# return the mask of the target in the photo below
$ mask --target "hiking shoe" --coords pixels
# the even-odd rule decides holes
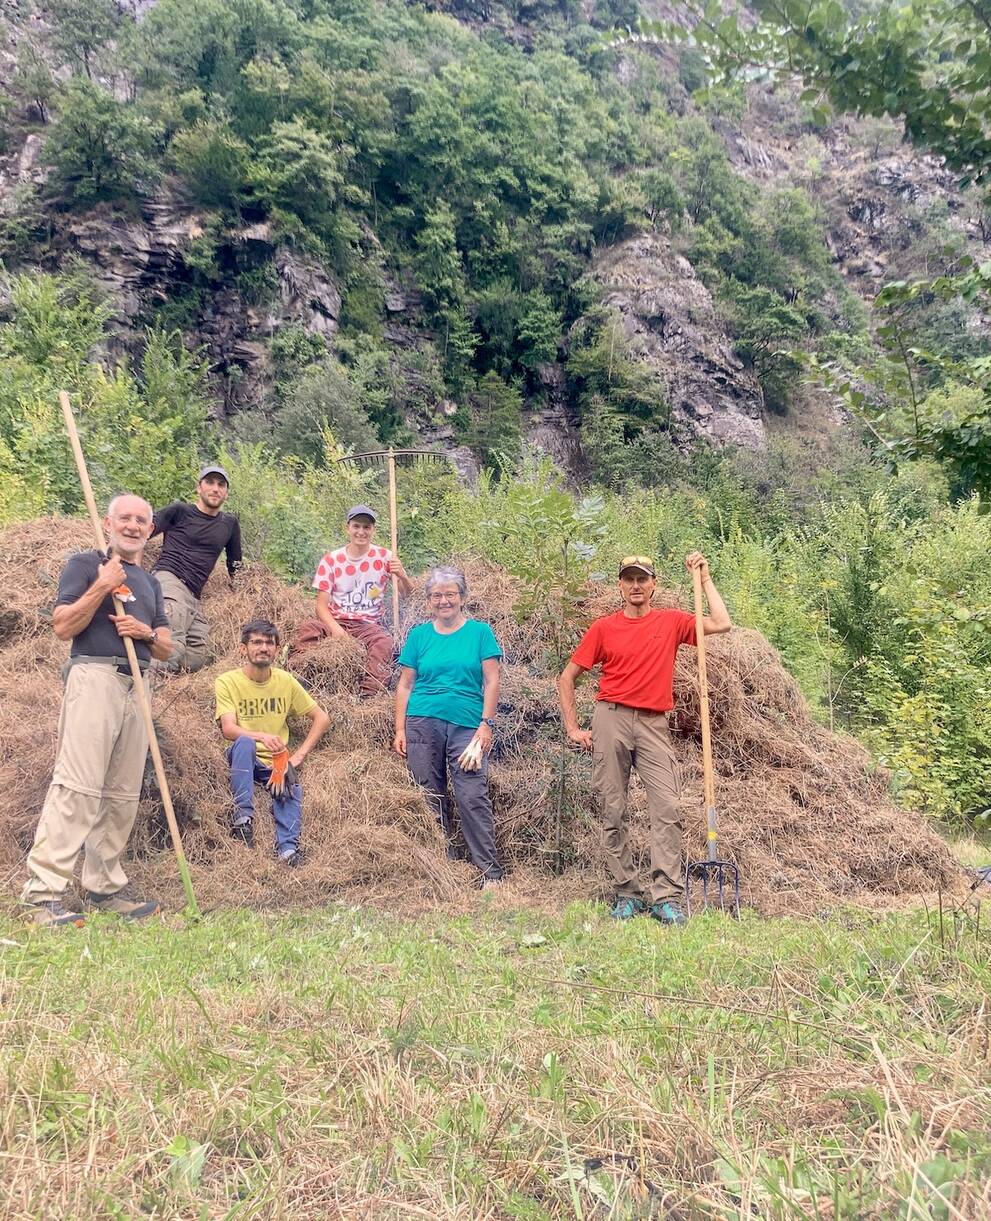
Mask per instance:
[[[652,918],[665,925],[682,925],[686,923],[686,916],[676,902],[669,901],[653,903],[649,909],[649,914]]]
[[[504,876],[497,877],[483,877],[481,884],[481,891],[500,888],[504,882]]]
[[[30,904],[25,904],[23,910],[24,918],[39,926],[50,927],[71,925],[80,928],[85,925],[85,916],[80,912],[67,909],[58,899]]]
[[[644,911],[644,903],[639,897],[626,895],[618,895],[610,912],[610,917],[617,920],[626,920],[634,917]]]
[[[135,900],[125,897],[122,891],[107,895],[100,895],[93,892],[86,892],[86,902],[93,912],[109,912],[130,920],[142,920],[160,912],[160,903],[156,900]]]
[[[232,826],[231,835],[233,839],[241,843],[248,848],[254,848],[253,826],[249,820]]]
[[[290,868],[299,868],[305,861],[305,856],[301,849],[297,848],[280,856],[279,860],[284,864]]]

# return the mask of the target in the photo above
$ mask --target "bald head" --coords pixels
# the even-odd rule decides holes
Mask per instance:
[[[104,525],[108,543],[118,557],[138,564],[145,544],[150,536],[152,529],[153,510],[148,501],[134,494],[121,494],[113,498],[108,507]]]

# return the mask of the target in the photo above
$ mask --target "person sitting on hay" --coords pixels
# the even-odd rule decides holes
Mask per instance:
[[[152,535],[163,534],[164,541],[161,553],[152,570],[161,584],[174,645],[169,661],[153,666],[154,671],[178,672],[181,668],[194,673],[206,664],[210,655],[209,624],[204,614],[201,599],[203,589],[222,551],[226,551],[226,565],[231,580],[242,563],[240,526],[236,516],[220,510],[230,491],[227,472],[221,466],[207,465],[199,473],[195,505],[177,501],[155,512]]]
[[[422,786],[448,840],[450,857],[462,856],[452,844],[453,821],[447,793],[450,779],[468,855],[481,874],[483,887],[502,881],[503,871],[497,859],[492,808],[488,787],[488,758],[493,742],[494,718],[498,702],[501,650],[489,624],[465,616],[467,586],[464,573],[457,568],[435,567],[428,572],[424,589],[433,620],[412,628],[399,657],[400,675],[396,693],[394,749],[405,758],[415,780]]]
[[[77,908],[62,904],[80,851],[85,849],[81,879],[89,908],[136,920],[150,916],[160,908],[155,900],[134,900],[123,893],[128,880],[120,862],[137,814],[148,739],[124,642],[130,637],[142,672],[153,660],[166,661],[173,649],[159,581],[141,567],[142,553],[152,530],[152,507],[138,495],[119,495],[110,504],[104,524],[109,558],[94,550],[72,555],[61,572],[52,623],[57,638],[72,641],[66,670],[55,766],[27,864],[28,878],[21,897],[29,917],[38,925],[82,925],[85,919]],[[115,614],[113,594],[120,598],[124,614]]]
[[[327,638],[342,639],[349,634],[367,649],[365,672],[360,691],[363,698],[385,690],[392,673],[393,639],[382,627],[387,586],[390,578],[397,580],[401,593],[408,596],[414,589],[400,560],[387,548],[373,545],[376,517],[375,511],[366,505],[354,505],[346,515],[347,545],[323,555],[311,584],[317,591],[317,616],[300,624],[292,643],[291,654],[299,653]]]
[[[216,713],[224,738],[232,743],[227,752],[235,805],[232,835],[249,847],[253,846],[254,783],[265,784],[271,794],[276,836],[276,856],[287,865],[295,868],[304,862],[300,844],[302,821],[302,789],[295,772],[329,726],[330,719],[293,676],[272,664],[281,639],[277,627],[265,619],[255,619],[242,626],[240,651],[245,660],[241,668],[224,673],[215,680]],[[302,743],[289,753],[289,716],[307,717],[311,726]]]
[[[645,911],[663,924],[681,924],[686,920],[678,902],[683,890],[682,827],[678,811],[679,785],[667,714],[674,707],[673,676],[676,653],[681,644],[696,644],[695,616],[681,610],[652,608],[650,604],[657,585],[653,561],[643,556],[627,556],[619,565],[619,589],[624,604],[620,611],[593,621],[558,680],[562,719],[568,738],[593,754],[593,786],[604,816],[604,858],[617,891],[611,916],[625,920]],[[650,879],[648,908],[632,858],[625,827],[631,767],[635,767],[646,790],[649,814]],[[685,557],[688,570],[699,568],[710,612],[703,620],[705,636],[729,632],[731,619],[709,573],[707,560],[697,551]],[[600,664],[601,676],[590,732],[578,726],[575,689],[580,675]]]

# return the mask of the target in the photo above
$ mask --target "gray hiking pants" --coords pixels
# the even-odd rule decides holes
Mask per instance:
[[[499,879],[504,875],[497,858],[492,807],[488,789],[488,756],[484,757],[481,769],[474,772],[463,771],[458,765],[458,758],[474,737],[475,729],[461,726],[433,717],[411,716],[406,721],[407,763],[414,778],[426,792],[428,802],[435,810],[446,837],[450,840],[454,827],[453,812],[448,794],[448,778],[451,784],[464,838],[473,863],[489,879]]]

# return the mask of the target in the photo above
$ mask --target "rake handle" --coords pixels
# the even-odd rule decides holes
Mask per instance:
[[[390,448],[387,455],[388,471],[389,499],[391,542],[391,549],[394,558],[398,558],[398,529],[395,452]],[[391,581],[393,632],[394,641],[398,644],[400,631],[399,612],[400,599],[398,583],[394,575]]]
[[[148,695],[132,638],[123,637],[125,651],[131,671],[132,681],[147,734],[157,780],[190,915],[198,920],[201,914],[195,895],[183,847],[155,729]],[[59,399],[91,524],[97,549],[102,553],[106,553],[106,542],[69,398],[65,391],[59,391]],[[114,593],[113,602],[116,614],[124,614],[121,600]]]
[[[707,822],[707,856],[710,861],[717,860],[716,847],[717,833],[714,778],[709,709],[705,646],[702,577],[700,567],[692,568],[699,684],[700,717],[703,759],[704,796]]]

